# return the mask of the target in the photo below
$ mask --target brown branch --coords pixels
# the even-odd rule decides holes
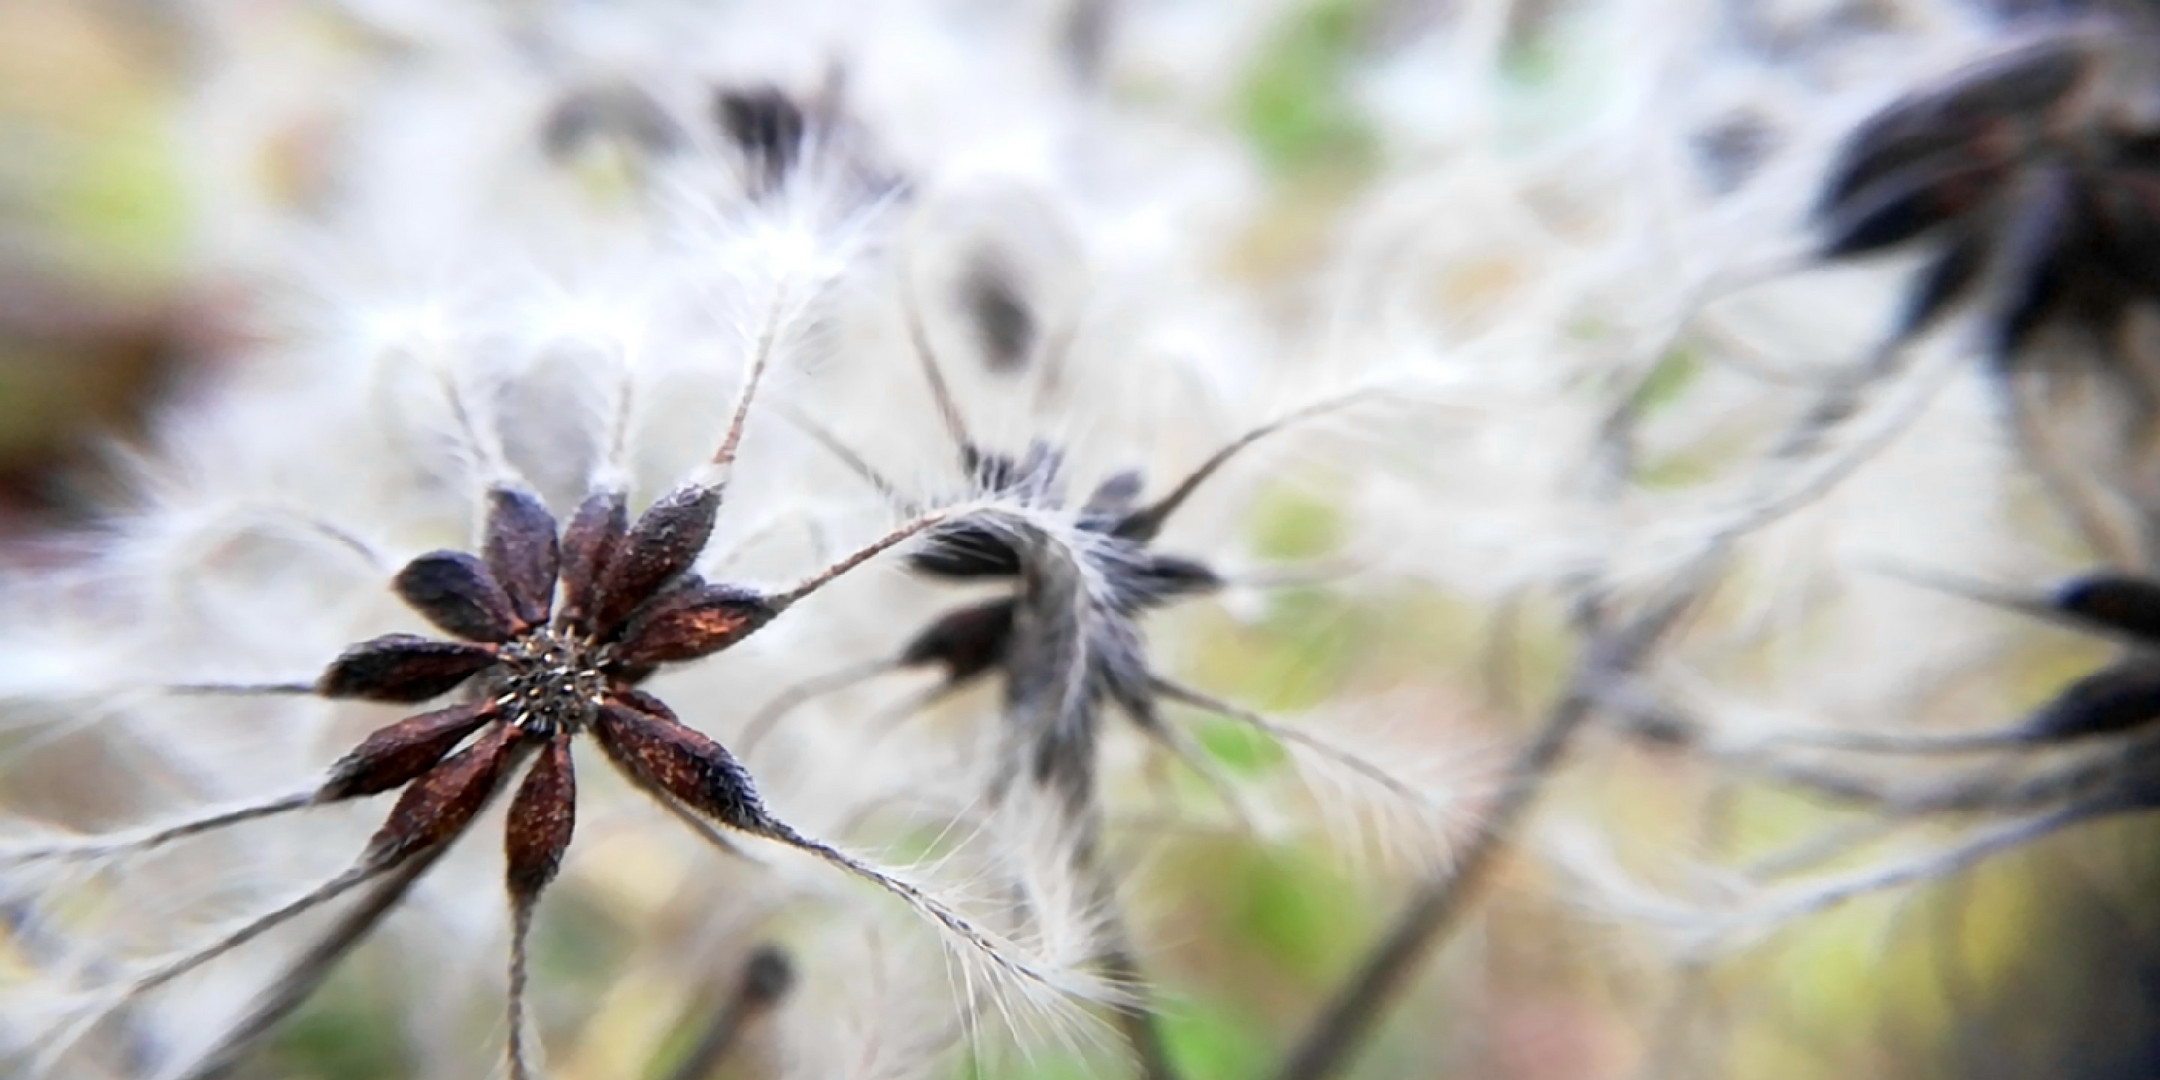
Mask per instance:
[[[671,1080],[706,1080],[714,1074],[750,1023],[769,1012],[786,995],[793,983],[793,969],[785,954],[776,946],[767,945],[758,947],[750,956],[732,993],[713,1015],[688,1053],[665,1075]]]
[[[1500,792],[1461,855],[1447,870],[1421,887],[1391,929],[1323,1011],[1277,1075],[1280,1080],[1317,1080],[1337,1074],[1431,950],[1441,941],[1491,873],[1492,866],[1597,708],[1605,685],[1640,662],[1701,591],[1711,564],[1703,563],[1664,598],[1615,635],[1592,637],[1562,697],[1548,712],[1537,734],[1510,765]]]

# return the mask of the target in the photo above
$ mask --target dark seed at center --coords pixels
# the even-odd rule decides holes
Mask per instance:
[[[528,735],[543,737],[582,729],[596,715],[606,683],[594,650],[580,638],[540,629],[505,645],[500,651],[494,700],[509,723]]]

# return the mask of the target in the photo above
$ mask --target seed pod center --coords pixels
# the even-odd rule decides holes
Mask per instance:
[[[508,723],[527,735],[543,737],[582,730],[597,712],[606,684],[595,648],[576,635],[541,628],[514,640],[500,649],[494,699]]]

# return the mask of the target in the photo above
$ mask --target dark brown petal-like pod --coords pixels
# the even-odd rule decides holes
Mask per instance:
[[[442,695],[495,661],[495,650],[484,646],[436,640],[407,634],[388,634],[347,648],[317,680],[315,691],[322,696],[336,698],[352,697],[386,702],[415,703]]]
[[[944,665],[948,682],[957,683],[981,675],[1003,662],[1010,644],[1016,601],[1007,598],[956,609],[942,615],[906,644],[900,653],[899,662],[907,667],[935,663]]]
[[[546,117],[540,135],[546,151],[558,161],[574,160],[589,144],[605,139],[647,155],[662,156],[680,149],[688,138],[682,128],[649,93],[631,84],[607,84],[582,88],[565,97]]]
[[[610,759],[641,784],[659,790],[724,825],[762,834],[774,824],[759,800],[749,776],[721,745],[691,728],[646,714],[612,701],[602,708],[591,730]]]
[[[2123,732],[2160,720],[2160,665],[2146,659],[2117,665],[2076,680],[2038,710],[2022,728],[2033,741],[2046,742]]]
[[[489,492],[490,507],[483,550],[486,565],[506,593],[519,623],[518,632],[546,625],[559,568],[559,553],[556,522],[541,502],[529,492],[499,488]]]
[[[518,790],[511,805],[506,826],[506,847],[508,886],[513,897],[528,898],[535,896],[556,876],[563,855],[572,840],[575,814],[575,786],[569,734],[559,734],[549,741]]]
[[[455,838],[472,822],[497,787],[517,732],[507,725],[498,725],[485,732],[474,744],[437,765],[408,787],[370,842],[362,861],[379,866],[388,866]]]
[[[722,497],[717,487],[696,485],[680,488],[657,501],[640,516],[602,576],[590,614],[592,630],[606,636],[663,585],[689,569],[708,542]]]
[[[447,633],[471,641],[502,642],[514,637],[519,625],[510,597],[481,560],[465,552],[437,551],[417,557],[405,566],[394,579],[394,588],[406,602]]]
[[[961,286],[964,306],[974,324],[987,368],[995,372],[1008,373],[1022,369],[1033,355],[1037,334],[1036,316],[1023,296],[1014,272],[995,257],[986,255],[973,263]]]
[[[563,535],[561,559],[563,593],[560,612],[567,625],[582,625],[595,604],[600,584],[621,547],[628,528],[625,498],[621,492],[602,491],[588,496],[578,507]]]
[[[2079,621],[2101,628],[2120,632],[2160,647],[2160,582],[2127,575],[2102,573],[2075,579],[2060,586],[2053,598],[2053,606]]]
[[[786,954],[778,946],[766,944],[760,946],[753,952],[744,968],[742,986],[745,999],[757,1004],[771,1004],[776,1002],[792,988],[795,978],[794,969]]]
[[[1122,612],[1133,613],[1159,606],[1180,598],[1210,593],[1222,587],[1223,580],[1213,569],[1196,559],[1172,555],[1150,555],[1133,565],[1115,565],[1111,568],[1110,581],[1113,602]]]
[[[1992,129],[2039,123],[2083,81],[2091,61],[2080,43],[2057,38],[1974,65],[1950,79],[1949,88],[1910,95],[1885,106],[1853,133],[1830,173],[1817,211],[1822,219],[1838,216],[1852,197],[1883,178],[1932,157],[1981,152],[2002,144],[2003,140],[1986,138]]]
[[[749,171],[749,194],[761,199],[778,189],[798,162],[809,127],[808,114],[794,99],[774,86],[719,90],[714,101],[714,114],[724,135],[743,153]]]
[[[494,702],[482,701],[416,715],[378,729],[331,767],[329,777],[315,796],[320,802],[375,794],[400,787],[440,761],[457,744],[495,716]]]
[[[1082,515],[1086,517],[1098,515],[1120,516],[1130,511],[1144,487],[1144,476],[1137,470],[1123,470],[1104,479],[1091,494],[1082,508]]]
[[[699,583],[694,586],[668,592],[636,612],[624,630],[615,655],[616,662],[633,667],[695,659],[723,650],[769,622],[778,613],[756,592],[735,586]]]
[[[625,687],[618,690],[615,695],[620,703],[635,711],[639,712],[665,723],[680,724],[679,718],[667,704],[647,691]]]
[[[1020,572],[1020,556],[1008,537],[1000,531],[964,518],[929,530],[923,544],[905,556],[910,568],[918,572],[938,577],[954,578],[1013,577]]]
[[[1992,163],[1979,164],[1922,162],[1871,186],[1828,223],[1828,235],[1820,252],[1821,258],[1836,259],[1873,253],[1909,240],[1969,213],[1999,189],[2008,172],[2003,165]]]

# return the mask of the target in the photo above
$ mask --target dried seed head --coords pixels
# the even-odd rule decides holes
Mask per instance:
[[[2120,106],[2152,91],[2150,74],[2126,58],[2147,45],[2133,33],[2117,43],[2067,31],[1952,75],[1943,87],[1892,102],[1851,134],[1823,186],[1814,216],[1825,233],[1820,253],[1826,259],[1858,257],[1942,236],[1943,249],[1911,290],[1891,342],[1900,343],[1922,332],[1949,309],[1970,298],[1980,307],[1989,356],[1999,370],[2011,370],[2042,327],[2057,323],[2079,326],[2105,340],[2134,301],[2152,296],[2147,255],[2135,238],[2160,233],[2151,202],[2142,196],[2152,170],[2141,149],[2153,140],[2139,109]]]

